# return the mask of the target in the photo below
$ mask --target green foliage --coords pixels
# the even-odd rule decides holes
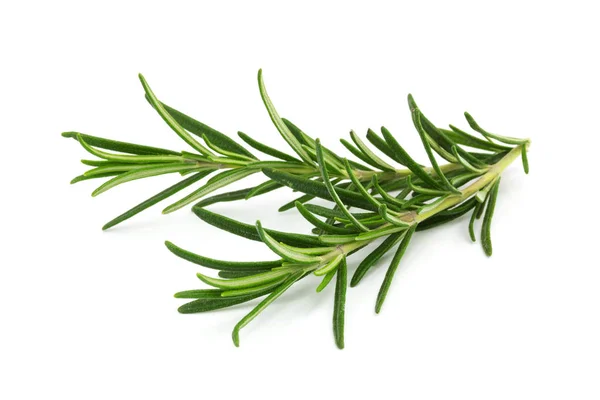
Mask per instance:
[[[83,149],[99,159],[81,161],[92,169],[73,179],[71,183],[108,177],[92,194],[97,195],[113,187],[134,180],[172,173],[190,176],[172,185],[105,224],[103,229],[111,228],[189,187],[198,184],[190,193],[164,209],[165,214],[193,203],[194,214],[210,225],[248,239],[264,243],[275,255],[272,261],[224,261],[196,254],[166,241],[167,248],[177,256],[194,264],[218,271],[218,278],[198,272],[196,277],[212,288],[188,290],[176,293],[175,298],[193,299],[179,308],[180,313],[206,312],[236,305],[264,297],[234,328],[232,336],[235,345],[239,346],[239,331],[302,278],[317,277],[316,291],[321,293],[335,277],[333,328],[336,346],[343,349],[348,258],[379,239],[384,240],[361,260],[349,284],[355,287],[382,258],[396,248],[375,301],[375,312],[380,312],[395,274],[415,232],[430,229],[457,219],[470,211],[469,236],[475,241],[475,222],[484,212],[481,230],[481,243],[486,255],[492,255],[491,226],[502,171],[517,158],[521,158],[525,172],[530,171],[527,156],[530,141],[493,134],[485,130],[466,112],[467,122],[479,137],[450,125],[450,130],[439,128],[426,117],[409,94],[408,101],[412,121],[427,156],[428,166],[420,163],[407,152],[388,129],[381,127],[381,137],[369,128],[365,137],[374,150],[354,132],[350,130],[350,140],[341,139],[342,144],[358,162],[336,153],[280,115],[266,92],[261,70],[258,74],[259,91],[269,118],[295,155],[288,154],[238,131],[239,138],[252,148],[275,159],[260,159],[230,137],[160,102],[144,78],[140,76],[146,99],[165,122],[193,151],[177,151],[123,142],[74,132],[64,132],[63,136],[78,140]],[[279,207],[279,211],[294,209],[314,227],[313,234],[290,233],[264,228],[260,222],[252,225],[209,211],[206,207],[217,203],[251,199],[280,188],[287,188],[300,193],[300,197]],[[256,186],[208,195],[256,173],[261,173],[269,179]],[[316,198],[330,202],[329,207],[309,203]],[[204,184],[198,182],[214,173]],[[439,164],[438,158],[446,160],[448,164]]]

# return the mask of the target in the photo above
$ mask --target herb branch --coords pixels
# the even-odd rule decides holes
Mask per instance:
[[[189,194],[166,207],[162,213],[169,213],[194,203],[192,210],[198,217],[212,225],[240,236],[263,242],[278,258],[272,261],[236,262],[212,259],[192,253],[166,241],[167,248],[176,255],[198,265],[219,271],[219,279],[198,272],[197,277],[212,288],[182,291],[176,294],[177,298],[194,299],[178,308],[181,313],[205,312],[239,304],[261,297],[265,298],[235,326],[232,336],[235,345],[239,346],[239,331],[298,281],[310,275],[322,278],[316,289],[319,293],[335,278],[333,329],[337,347],[344,348],[344,323],[348,257],[379,239],[385,239],[360,262],[350,281],[350,286],[356,286],[378,260],[386,253],[396,248],[376,299],[375,312],[380,312],[396,271],[414,233],[444,224],[470,212],[469,235],[475,241],[474,224],[482,215],[481,242],[486,255],[492,255],[491,224],[502,172],[517,158],[521,158],[525,172],[529,171],[527,156],[530,141],[490,133],[482,128],[469,113],[465,113],[467,123],[479,136],[468,133],[452,125],[447,129],[439,128],[424,115],[410,94],[408,103],[414,125],[427,155],[430,166],[424,166],[415,160],[384,126],[380,135],[370,129],[365,136],[368,142],[390,160],[385,160],[367,145],[353,130],[349,141],[341,138],[341,143],[357,160],[340,156],[279,115],[266,91],[261,70],[258,79],[260,94],[273,124],[292,150],[292,155],[273,148],[239,131],[238,137],[251,148],[275,159],[259,159],[246,148],[224,134],[160,102],[144,78],[139,75],[147,100],[161,117],[193,151],[176,151],[112,140],[75,132],[64,132],[63,136],[77,139],[82,147],[98,159],[81,161],[92,168],[71,182],[110,177],[91,194],[95,196],[126,182],[165,174],[178,173],[185,178],[106,223],[102,229],[111,228],[207,177],[207,181]],[[207,211],[206,206],[220,202],[247,199],[267,193],[286,186],[303,194],[299,198],[282,206],[280,212],[294,208],[315,227],[310,235],[282,232],[263,228],[259,221],[253,226]],[[268,179],[259,185],[208,197],[211,193],[256,173],[262,173]],[[308,203],[316,197],[333,202],[330,208]],[[438,158],[444,159],[447,164],[438,164]],[[350,211],[351,206],[363,211]]]

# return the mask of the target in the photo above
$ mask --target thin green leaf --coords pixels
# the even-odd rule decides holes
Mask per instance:
[[[324,183],[315,181],[277,170],[269,169],[263,169],[263,173],[270,178],[284,185],[301,192],[328,200],[332,200],[332,197]],[[346,189],[336,188],[336,192],[340,199],[347,205],[369,210],[374,210],[371,204],[359,194]]]
[[[253,272],[262,270],[266,270],[281,266],[282,260],[266,261],[241,262],[217,260],[199,255],[183,249],[173,244],[172,242],[166,241],[165,244],[170,251],[177,256],[183,259],[204,267],[217,270],[238,272],[242,271]]]
[[[143,155],[180,155],[180,153],[175,151],[154,147],[136,144],[108,139],[76,132],[63,132],[61,136],[68,138],[72,138],[78,141],[82,139],[89,145],[99,148],[132,154]]]
[[[487,256],[492,256],[491,228],[491,224],[495,206],[500,182],[500,177],[498,177],[491,190],[489,196],[485,213],[482,224],[481,235],[481,239],[483,248]]]
[[[410,242],[412,236],[416,229],[417,225],[415,224],[407,231],[394,256],[387,271],[383,282],[377,297],[375,309],[376,313],[379,313],[384,302],[388,292],[395,273],[402,258]]]
[[[333,329],[336,344],[339,349],[344,349],[344,333],[345,311],[346,292],[347,284],[347,271],[346,258],[344,256],[337,270],[337,276],[334,300]]]
[[[214,177],[205,185],[178,201],[165,208],[162,214],[166,214],[177,210],[199,199],[212,192],[257,172],[259,170],[242,168],[234,170],[222,172]]]
[[[268,146],[255,140],[243,132],[239,131],[238,136],[245,142],[252,147],[261,152],[268,155],[287,161],[301,163],[301,161],[294,157],[275,149]]]
[[[280,184],[271,180],[268,180],[258,185],[248,192],[244,200],[248,200],[253,197],[272,191],[279,188],[280,188],[284,186]]]
[[[204,134],[202,137],[208,147],[215,152],[228,157],[241,160],[250,161],[255,161],[257,158],[247,156],[245,155],[223,149],[218,146],[210,141],[207,135]]]
[[[228,279],[238,278],[251,276],[260,273],[267,272],[270,270],[268,269],[257,269],[259,270],[245,271],[238,271],[222,270],[218,272],[218,276],[221,278]]]
[[[444,187],[437,182],[417,163],[410,156],[400,145],[395,139],[391,133],[384,127],[382,127],[381,130],[384,137],[387,143],[397,156],[403,160],[403,164],[413,172],[413,174],[419,178],[425,183],[430,186],[440,189]]]
[[[224,308],[243,303],[257,298],[263,296],[272,291],[272,289],[265,289],[261,292],[256,292],[250,295],[235,297],[225,297],[219,296],[219,298],[201,298],[185,304],[179,307],[178,311],[184,314],[206,312]]]
[[[528,174],[529,172],[529,165],[527,155],[527,145],[522,145],[521,152],[523,168],[525,173]]]
[[[209,205],[221,202],[228,202],[247,199],[248,194],[252,192],[252,197],[264,194],[282,187],[281,185],[277,186],[264,187],[258,191],[256,186],[229,192],[224,193],[209,197],[202,198],[200,201],[194,205],[200,207],[205,207]]]
[[[499,135],[490,133],[481,128],[471,115],[466,111],[464,114],[467,121],[471,128],[476,131],[480,133],[490,141],[493,139],[497,140],[503,143],[510,144],[521,145],[527,143],[529,139],[522,139],[504,136]]]
[[[121,174],[104,183],[95,190],[92,194],[94,197],[118,185],[131,181],[165,174],[190,170],[199,170],[198,166],[194,164],[184,163],[168,163],[166,164],[156,164],[148,167],[138,168]]]
[[[471,135],[452,125],[448,126],[452,129],[450,130],[440,129],[446,136],[456,143],[478,149],[490,151],[506,151],[511,149],[510,147],[487,141]]]
[[[259,161],[247,164],[247,167],[252,168],[261,169],[266,168],[271,169],[284,170],[287,172],[299,175],[315,175],[315,169],[304,164],[299,163],[295,163],[287,161]]]
[[[360,234],[355,237],[355,241],[364,241],[376,239],[376,238],[389,235],[403,230],[407,230],[405,226],[388,226],[373,230],[369,232],[364,232]]]
[[[198,289],[196,290],[191,290],[183,291],[175,293],[174,297],[178,298],[207,299],[212,299],[221,298],[222,290],[218,289]]]
[[[351,138],[358,148],[368,160],[370,160],[369,164],[386,171],[395,171],[394,167],[384,161],[369,149],[366,145],[358,136],[354,131],[350,131]],[[366,160],[363,161],[367,162]]]
[[[366,257],[365,257],[356,270],[351,280],[350,286],[353,287],[357,285],[371,268],[381,257],[401,240],[404,236],[406,232],[399,232],[392,234],[388,237],[374,250]]]
[[[238,289],[226,290],[221,294],[222,297],[227,298],[251,295],[255,293],[262,293],[268,289],[269,292],[273,290],[287,279],[287,276],[283,276],[278,279],[268,283],[262,285],[251,287]]]
[[[274,252],[283,258],[287,260],[292,262],[303,263],[313,263],[320,262],[321,258],[304,254],[293,250],[288,246],[283,246],[266,232],[262,227],[260,221],[256,221],[256,227],[257,231],[262,241]]]
[[[156,163],[179,162],[184,161],[183,157],[176,155],[126,155],[109,153],[96,149],[86,143],[83,137],[79,136],[78,139],[83,148],[91,154],[103,159],[120,163],[130,163],[141,164]]]
[[[198,172],[191,176],[175,184],[139,204],[113,219],[104,225],[101,229],[106,230],[136,215],[146,209],[175,194],[203,178],[212,172],[214,170],[206,170],[204,171]]]
[[[295,207],[295,202],[299,202],[303,204],[315,198],[315,196],[311,195],[303,195],[298,198],[291,201],[281,206],[278,210],[278,212],[282,212],[286,211]]]
[[[340,141],[344,147],[350,151],[351,153],[364,162],[377,168],[381,168],[378,165],[374,165],[370,159],[365,156],[362,152],[346,140],[342,138]]]
[[[323,278],[320,284],[317,286],[316,291],[318,293],[322,291],[322,290],[326,288],[332,279],[336,274],[336,269],[332,269],[334,270],[329,271]]]
[[[427,139],[427,134],[422,124],[421,119],[422,113],[417,109],[412,111],[411,116],[412,114],[413,123],[415,126],[420,137],[431,164],[437,176],[441,179],[443,187],[452,192],[457,193],[461,193],[450,182],[445,175],[439,166],[432,151],[429,141]],[[409,95],[409,104],[412,99],[412,95]]]
[[[344,159],[346,172],[354,186],[362,196],[370,202],[373,206],[373,207],[378,209],[380,207],[381,203],[370,194],[361,183],[349,164],[348,160]]]
[[[195,206],[191,209],[199,218],[213,226],[218,228],[248,239],[257,241],[261,241],[257,231],[255,225],[246,224],[209,211],[202,207]],[[295,234],[267,229],[264,230],[275,239],[282,242],[299,247],[317,247],[322,245],[321,241],[316,237],[311,235]]]
[[[416,193],[427,194],[427,195],[438,196],[442,196],[448,194],[448,191],[446,190],[431,189],[429,188],[419,186],[412,183],[411,175],[410,177],[409,175],[406,179],[407,184],[410,189]]]
[[[453,145],[452,149],[453,153],[456,157],[459,163],[466,169],[472,172],[478,173],[481,174],[485,173],[487,171],[484,169],[478,168],[474,166],[464,157],[460,155],[457,147]]]
[[[495,183],[498,178],[496,178],[491,182],[489,183],[483,188],[476,193],[475,198],[481,203],[485,202],[489,193],[492,189],[494,187]]]
[[[194,149],[204,155],[214,155],[187,132],[173,117],[163,106],[161,102],[158,100],[142,74],[139,74],[139,78],[149,101],[151,104],[161,117],[178,136]]]
[[[106,173],[110,173],[114,172],[115,175],[136,169],[145,168],[149,166],[148,164],[121,164],[119,165],[107,166],[97,167],[89,170],[84,173],[84,176],[91,177],[101,175],[105,175]],[[156,164],[149,164],[154,166],[158,164]]]
[[[95,179],[100,178],[114,176],[119,174],[119,172],[108,172],[100,174],[91,176],[81,175],[74,178],[70,181],[70,184],[75,184],[75,183],[91,179]]]
[[[369,128],[366,136],[368,141],[372,144],[378,149],[389,157],[393,160],[403,165],[403,160],[396,155],[389,146],[384,139],[377,135],[374,131]]]
[[[267,93],[262,76],[262,69],[260,69],[258,73],[258,81],[260,93],[266,108],[272,121],[282,136],[294,151],[299,155],[301,159],[309,165],[314,165],[314,163],[310,157],[302,147],[301,144],[282,120],[275,108],[270,98]]]
[[[304,206],[308,211],[312,213],[323,217],[332,218],[343,218],[346,216],[342,212],[336,209],[332,209],[325,207],[317,205],[311,204],[304,204]],[[368,213],[352,213],[358,219],[370,218],[378,214],[370,212]]]
[[[460,205],[450,209],[448,209],[432,216],[419,223],[417,227],[417,231],[421,231],[433,228],[437,226],[441,225],[456,219],[465,214],[476,206],[477,202],[473,197],[465,202],[461,203]]]
[[[475,220],[479,214],[481,209],[485,207],[485,204],[478,201],[476,201],[476,204],[472,214],[470,218],[469,225],[469,233],[470,237],[473,242],[476,242],[476,238],[474,230],[474,224]]]
[[[323,276],[325,275],[331,271],[337,268],[344,258],[344,254],[339,254],[339,255],[314,271],[314,275],[317,276]]]
[[[209,285],[221,289],[228,290],[248,288],[259,286],[275,281],[282,277],[286,276],[290,274],[290,270],[283,270],[275,270],[256,274],[249,276],[230,279],[225,279],[213,278],[200,273],[196,274],[199,279]]]
[[[402,227],[409,227],[410,223],[401,219],[400,216],[393,215],[389,212],[386,204],[380,204],[378,211],[380,216],[387,222],[395,226]],[[411,215],[414,219],[414,213],[409,213],[410,217]]]
[[[161,102],[161,103],[164,108],[184,129],[197,136],[201,137],[205,134],[212,143],[223,149],[256,159],[249,151],[226,135],[209,126],[202,123],[175,109]],[[146,99],[151,103],[147,94]]]
[[[355,232],[355,229],[339,228],[322,221],[316,217],[303,206],[301,202],[296,202],[296,207],[302,216],[310,223],[321,230],[328,233],[337,234],[344,234],[348,233]]]
[[[392,204],[399,207],[403,207],[405,203],[406,202],[402,200],[392,196],[380,186],[377,175],[374,175],[372,180],[373,184],[373,186],[385,202]]]
[[[364,231],[369,231],[369,229],[362,224],[349,212],[337,193],[335,187],[331,184],[328,172],[324,162],[323,152],[318,139],[316,145],[316,151],[319,169],[324,183],[331,197],[337,205],[338,207],[346,216],[359,230]]]
[[[290,276],[289,278],[278,287],[266,298],[262,301],[236,325],[232,333],[232,338],[236,347],[239,347],[239,331],[257,316],[267,307],[279,297],[297,281],[304,275],[304,271],[298,271]]]

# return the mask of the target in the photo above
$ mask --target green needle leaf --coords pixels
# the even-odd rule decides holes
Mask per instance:
[[[416,193],[424,194],[429,195],[436,196],[440,196],[447,195],[448,191],[444,190],[432,189],[415,185],[412,182],[411,176],[407,176],[406,181],[409,188]]]
[[[167,111],[159,100],[158,100],[142,74],[139,74],[139,78],[149,101],[161,117],[181,139],[193,148],[202,154],[207,155],[214,155],[190,135]]]
[[[298,202],[302,204],[303,204],[315,198],[315,196],[311,195],[303,195],[281,206],[278,210],[278,212],[283,212],[291,209],[294,208],[296,203]]]
[[[218,228],[249,239],[257,241],[261,241],[255,225],[246,224],[209,211],[201,207],[195,206],[191,209],[200,219]],[[279,241],[299,247],[318,247],[322,245],[321,241],[316,237],[311,235],[295,234],[267,229],[264,229],[270,236]]]
[[[255,169],[240,168],[223,172],[215,176],[205,185],[164,209],[163,214],[171,213],[197,200],[214,191],[246,177],[259,171]]]
[[[232,338],[236,347],[239,347],[239,331],[257,316],[267,307],[278,298],[298,280],[303,276],[305,272],[299,271],[292,275],[278,287],[266,298],[262,301],[236,325],[232,333]]]
[[[479,214],[481,209],[485,206],[485,204],[478,201],[477,201],[469,222],[469,234],[472,241],[472,242],[476,242],[476,238],[474,230],[474,224],[475,220]]]
[[[512,148],[502,145],[485,140],[483,140],[478,137],[473,136],[452,125],[448,126],[452,129],[450,130],[440,129],[443,133],[455,143],[467,146],[478,149],[490,151],[508,151]]]
[[[418,224],[416,231],[421,231],[433,228],[451,221],[460,217],[475,207],[478,203],[475,198],[472,198],[451,209],[446,210],[430,217],[423,221]]]
[[[337,269],[332,269],[334,270],[329,271],[323,278],[320,284],[317,286],[316,291],[318,293],[322,291],[322,290],[326,288],[332,279],[336,274]]]
[[[92,196],[96,196],[114,187],[123,183],[139,179],[176,172],[182,172],[188,170],[199,170],[200,168],[196,164],[182,163],[169,163],[165,164],[156,164],[148,167],[138,168],[121,174],[106,182],[96,189],[92,194]]]
[[[257,269],[259,270],[247,271],[234,271],[222,270],[218,272],[218,276],[221,278],[228,279],[238,278],[250,276],[260,273],[267,272],[270,270],[268,269]]]
[[[329,191],[323,182],[319,182],[276,170],[270,169],[263,169],[263,173],[270,178],[278,182],[295,190],[311,195],[328,200],[333,200]],[[369,210],[374,210],[373,206],[359,194],[346,189],[336,188],[335,192],[342,201],[347,205]]]
[[[90,146],[94,146],[99,148],[126,153],[141,155],[173,155],[177,156],[181,154],[175,151],[154,147],[142,145],[108,139],[76,132],[63,132],[61,136],[68,138],[72,138],[78,141],[82,139]]]
[[[74,178],[70,181],[70,184],[75,184],[75,183],[87,180],[100,178],[114,176],[119,174],[119,172],[105,172],[105,173],[93,175],[94,176],[85,175],[81,175]]]
[[[282,120],[275,108],[268,95],[266,90],[262,76],[262,69],[260,69],[258,73],[258,80],[260,93],[266,108],[272,121],[282,136],[294,151],[299,155],[301,159],[309,165],[314,165],[314,163],[308,154],[304,149],[301,144],[292,133],[287,126]]]
[[[349,212],[344,204],[338,195],[335,188],[331,183],[327,169],[324,164],[323,153],[319,139],[316,142],[316,150],[319,169],[324,183],[331,197],[337,205],[338,207],[352,223],[354,225],[361,231],[369,231],[369,229],[361,223]]]
[[[263,296],[271,292],[272,288],[265,289],[261,292],[256,292],[250,295],[235,297],[225,297],[219,296],[219,298],[201,298],[185,304],[178,308],[179,312],[184,314],[206,312],[224,308],[243,303]]]
[[[161,103],[164,108],[184,129],[197,136],[201,137],[205,135],[211,142],[219,147],[219,148],[256,159],[253,155],[242,146],[224,134],[210,127],[161,102]],[[146,95],[147,100],[151,104],[150,98]]]
[[[355,229],[342,228],[331,225],[321,220],[316,217],[301,203],[297,201],[295,204],[297,209],[304,218],[311,224],[325,232],[335,234],[345,234],[355,232]]]
[[[275,149],[268,146],[253,139],[246,134],[240,131],[238,135],[242,140],[252,147],[261,152],[268,155],[287,161],[301,163],[301,161],[294,157]]]
[[[215,152],[228,157],[241,160],[250,161],[256,161],[256,158],[247,156],[245,155],[223,149],[212,143],[205,133],[202,137],[208,147]]]
[[[379,313],[384,302],[388,292],[395,273],[402,258],[410,242],[412,236],[415,230],[417,225],[415,224],[407,231],[405,236],[397,250],[394,256],[388,269],[385,277],[379,292],[377,298],[375,309],[376,313]]]
[[[460,164],[466,169],[472,172],[478,173],[481,174],[485,173],[487,171],[485,169],[477,168],[474,166],[467,160],[462,156],[459,153],[457,146],[453,146],[452,149],[453,153],[457,159]]]
[[[258,185],[250,190],[246,196],[244,200],[248,200],[253,197],[272,191],[279,188],[283,187],[284,186],[280,184],[271,180],[268,180]]]
[[[275,268],[281,266],[282,260],[266,261],[241,262],[217,260],[199,255],[183,249],[175,245],[171,241],[166,241],[165,244],[170,251],[177,256],[183,259],[204,267],[222,271],[249,272],[253,272]]]
[[[386,171],[395,171],[394,167],[385,162],[369,149],[366,145],[358,136],[354,131],[350,131],[351,138],[358,148],[363,154],[365,158],[363,160],[371,165]]]
[[[179,162],[184,161],[183,157],[174,155],[126,155],[114,154],[95,149],[86,143],[83,137],[79,136],[78,139],[83,148],[90,153],[98,157],[111,161],[122,163],[134,163],[139,164],[156,163]]]
[[[340,349],[344,349],[344,332],[345,310],[345,305],[347,281],[347,271],[346,258],[344,256],[337,270],[337,275],[335,292],[334,303],[333,324],[333,328],[336,345]]]
[[[317,276],[323,276],[330,272],[330,271],[335,270],[345,257],[344,254],[339,254],[339,255],[321,267],[314,271],[314,275]]]
[[[472,129],[480,133],[487,139],[491,142],[491,138],[497,140],[503,143],[519,145],[527,143],[529,139],[521,139],[504,136],[499,135],[490,133],[481,128],[471,115],[467,112],[465,112],[464,115],[468,123]]]
[[[413,119],[413,122],[418,132],[431,164],[436,174],[441,180],[444,187],[448,190],[455,193],[460,193],[460,191],[454,187],[446,177],[441,169],[438,164],[433,153],[429,142],[427,139],[427,134],[425,131],[421,122],[421,117],[422,115],[419,109],[413,109],[411,114]],[[409,95],[409,103],[412,101],[412,97],[413,96]]]
[[[403,165],[403,160],[395,155],[391,148],[389,146],[384,139],[379,136],[372,130],[368,129],[366,136],[368,141],[372,144],[378,149],[389,157],[393,160]]]
[[[137,205],[105,224],[101,229],[106,230],[136,215],[146,209],[175,194],[203,178],[212,172],[214,170],[207,170],[199,172],[175,184]]]
[[[522,147],[521,152],[523,168],[525,173],[528,174],[529,172],[529,165],[527,155],[527,145],[523,144],[525,145],[520,146]]]
[[[434,187],[440,189],[444,188],[437,182],[417,163],[410,156],[400,145],[395,139],[391,133],[384,127],[382,127],[381,130],[384,137],[387,143],[397,156],[403,160],[402,164],[403,164],[412,171],[411,172],[429,186]]]
[[[252,287],[238,289],[226,290],[220,295],[225,298],[232,297],[245,296],[250,295],[256,293],[264,293],[265,290],[271,291],[273,290],[287,279],[287,276],[282,276],[281,278],[265,284]]]
[[[225,279],[213,278],[197,272],[197,276],[200,280],[209,285],[217,288],[226,290],[241,289],[255,287],[275,281],[290,274],[290,270],[280,269],[282,270],[275,270],[267,272],[255,274],[250,276],[230,279]]]
[[[196,290],[191,290],[183,291],[179,292],[174,295],[175,298],[181,298],[204,299],[210,299],[221,298],[222,290],[216,289],[200,289]]]
[[[350,286],[352,287],[356,286],[370,269],[382,256],[399,242],[404,236],[406,232],[398,232],[389,236],[374,250],[362,261],[356,270],[351,280]]]
[[[283,246],[267,233],[262,227],[260,221],[256,221],[256,227],[257,231],[262,241],[274,252],[283,258],[289,261],[299,263],[317,263],[321,261],[321,258],[308,255],[293,250],[288,246]]]
[[[500,177],[498,177],[491,190],[489,195],[489,199],[487,202],[487,206],[483,220],[481,234],[481,239],[483,248],[487,256],[492,256],[491,228],[491,224],[495,206],[500,182]]]

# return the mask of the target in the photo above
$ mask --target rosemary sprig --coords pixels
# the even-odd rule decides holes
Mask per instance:
[[[469,114],[465,114],[469,124],[483,139],[451,126],[451,130],[440,129],[424,115],[409,94],[408,101],[413,121],[432,167],[423,166],[410,156],[387,129],[382,126],[380,136],[370,129],[366,139],[391,160],[384,160],[372,150],[351,130],[351,142],[342,139],[342,143],[360,162],[349,160],[335,153],[279,115],[267,94],[260,70],[258,76],[260,93],[272,122],[296,155],[291,155],[272,148],[240,132],[239,137],[254,149],[279,160],[261,160],[227,136],[160,102],[144,79],[140,76],[148,101],[168,124],[195,152],[174,151],[111,140],[72,132],[62,135],[77,139],[86,150],[101,160],[82,160],[93,168],[73,181],[113,176],[93,193],[97,194],[125,182],[166,173],[193,174],[138,205],[106,224],[104,229],[114,226],[217,171],[207,182],[182,199],[164,209],[165,214],[195,202],[192,209],[197,216],[211,225],[249,239],[264,242],[278,257],[273,261],[233,262],[212,259],[192,253],[166,241],[167,248],[179,257],[208,268],[219,270],[219,279],[198,273],[198,278],[213,289],[189,289],[175,294],[177,298],[195,299],[179,308],[182,313],[204,312],[231,306],[266,296],[233,330],[233,341],[238,347],[240,330],[298,281],[310,275],[318,276],[322,281],[315,288],[319,293],[336,277],[333,328],[336,346],[344,348],[344,322],[347,279],[347,257],[383,237],[383,242],[363,259],[351,278],[351,286],[356,286],[376,262],[387,252],[396,249],[376,300],[375,311],[380,312],[396,271],[414,233],[448,222],[470,212],[469,235],[475,241],[474,222],[485,211],[481,233],[482,246],[488,257],[492,252],[490,227],[499,188],[500,177],[505,168],[520,156],[526,173],[529,168],[526,155],[530,141],[485,132]],[[301,197],[281,207],[280,211],[294,208],[315,227],[311,235],[282,232],[263,228],[259,221],[253,226],[208,211],[205,206],[219,202],[248,199],[285,186],[302,193]],[[261,173],[269,179],[257,186],[207,197],[210,193],[255,173]],[[334,207],[328,208],[307,203],[315,197],[331,201]],[[438,165],[437,156],[447,160],[448,164]],[[395,168],[394,162],[406,168]]]

